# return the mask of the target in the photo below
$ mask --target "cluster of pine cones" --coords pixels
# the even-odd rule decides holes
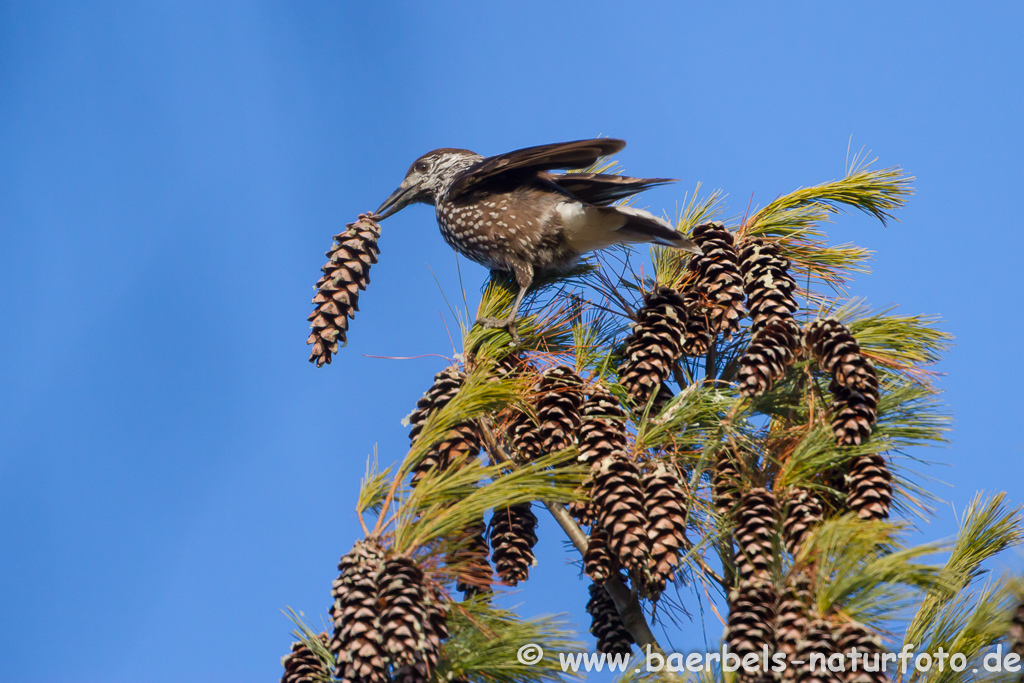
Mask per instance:
[[[758,238],[745,239],[737,248],[734,236],[719,222],[698,225],[691,236],[704,252],[690,260],[684,291],[661,286],[646,294],[630,335],[625,342],[618,378],[636,404],[645,406],[649,400],[657,408],[672,396],[665,386],[681,356],[704,356],[714,335],[727,339],[739,332],[741,319],[750,312],[752,340],[740,363],[737,375],[741,394],[753,396],[763,393],[781,378],[798,353],[801,335],[792,315],[798,308],[795,298],[796,283],[789,273],[789,261],[779,254],[778,246]]]
[[[811,490],[797,487],[785,491],[779,500],[774,492],[762,487],[740,492],[736,486],[737,478],[731,475],[732,453],[722,456],[714,483],[719,512],[727,511],[733,521],[733,535],[736,545],[734,563],[736,582],[728,597],[729,610],[726,638],[730,650],[740,656],[755,654],[760,658],[764,651],[784,653],[788,662],[803,662],[789,667],[777,676],[741,672],[740,680],[748,683],[775,681],[802,683],[879,683],[889,680],[884,674],[860,670],[842,675],[810,669],[810,654],[850,653],[855,647],[859,656],[867,655],[871,658],[882,651],[880,638],[864,625],[817,613],[813,573],[797,562],[778,588],[775,580],[780,568],[773,565],[781,550],[773,544],[782,543],[787,552],[797,556],[808,534],[825,516],[824,505]]]
[[[875,369],[848,328],[834,319],[814,320],[802,329],[793,317],[799,307],[795,297],[796,283],[789,271],[790,265],[775,243],[754,236],[739,243],[720,222],[697,225],[692,236],[704,253],[690,260],[684,291],[662,286],[646,294],[630,334],[625,341],[618,379],[636,406],[659,409],[672,395],[665,385],[681,357],[705,354],[713,335],[731,336],[739,330],[739,322],[749,309],[751,341],[737,362],[736,381],[740,394],[749,398],[763,395],[786,375],[787,368],[804,355],[814,359],[822,371],[830,375],[832,427],[838,445],[858,446],[870,440],[877,414],[879,383]],[[846,494],[847,506],[865,519],[887,518],[892,494],[891,475],[882,455],[873,454],[856,457],[849,463],[838,484]]]
[[[529,373],[535,377],[531,405],[511,407],[502,418],[513,461],[522,463],[575,446],[579,452],[579,461],[590,468],[585,501],[571,510],[590,531],[590,544],[584,560],[586,574],[594,581],[589,609],[594,621],[592,628],[604,652],[629,650],[628,635],[602,583],[623,572],[649,597],[658,597],[676,570],[686,542],[687,497],[677,473],[663,464],[639,464],[631,457],[625,412],[616,397],[601,384],[588,384],[569,366],[556,366],[538,373],[517,357],[499,363],[498,374]],[[457,587],[468,597],[489,592],[492,573],[507,586],[526,580],[534,560],[536,518],[527,503],[494,510],[488,530],[482,519],[464,538],[448,563],[459,568]],[[482,442],[477,424],[468,423],[457,426],[412,469],[413,486],[429,471],[455,466],[478,453]],[[430,416],[453,399],[466,376],[457,368],[449,367],[439,373],[409,418],[414,444]]]
[[[488,557],[489,552],[494,565],[493,571],[505,585],[514,586],[527,579],[534,560],[533,548],[537,541],[535,530],[538,521],[529,504],[518,504],[494,510],[489,527],[482,519],[467,532],[458,547],[449,557],[449,563],[461,567],[456,586],[467,598],[490,591],[492,572]],[[413,465],[410,484],[415,487],[430,471],[440,471],[466,463],[479,455],[483,441],[478,425],[473,421],[457,424],[442,440],[432,446],[423,458]],[[416,408],[408,417],[411,443],[415,444],[430,416],[441,410],[455,397],[466,378],[465,373],[456,366],[450,366],[435,375],[433,384],[418,402]],[[504,374],[514,371],[515,367],[510,359],[498,367],[499,373]]]
[[[335,631],[328,645],[336,660],[335,677],[353,683],[385,683],[392,680],[413,683],[429,680],[438,662],[442,641],[448,637],[446,600],[437,587],[429,584],[422,570],[411,558],[401,555],[389,556],[378,542],[372,538],[357,542],[351,551],[341,558],[338,577],[333,584],[332,593],[335,601],[331,611]]]
[[[739,243],[719,222],[696,227],[692,237],[704,252],[691,260],[683,290],[660,286],[646,295],[624,347],[617,377],[634,409],[659,410],[672,396],[666,385],[682,357],[706,355],[713,338],[737,335],[744,315],[750,315],[751,342],[738,361],[736,376],[740,394],[754,398],[768,392],[798,358],[811,358],[831,379],[833,431],[839,445],[860,446],[871,437],[879,398],[878,376],[847,327],[832,319],[814,321],[801,329],[794,320],[796,285],[776,244],[753,237]],[[539,373],[517,356],[499,362],[497,375],[527,374],[535,378],[532,405],[509,408],[502,418],[511,458],[519,464],[575,446],[589,471],[584,500],[569,509],[589,534],[583,572],[592,580],[587,608],[600,652],[629,653],[633,641],[604,585],[613,577],[630,583],[640,595],[656,600],[676,573],[685,550],[689,496],[680,473],[664,462],[639,460],[632,452],[623,404],[601,382],[586,383],[569,366],[556,366]],[[812,652],[878,651],[878,639],[859,623],[836,624],[814,612],[813,583],[808,574],[796,572],[776,588],[778,543],[795,556],[810,530],[837,507],[805,487],[781,491],[743,485],[743,453],[723,448],[711,472],[715,513],[733,524],[735,583],[728,596],[730,611],[726,640],[737,655],[776,649],[795,657]],[[441,642],[447,636],[445,599],[414,562],[405,557],[391,557],[375,540],[365,540],[342,558],[334,588],[334,637],[322,636],[337,659],[336,677],[349,681],[427,681],[437,662]],[[527,579],[533,562],[537,520],[528,503],[494,510],[489,524],[482,518],[452,543],[446,564],[456,569],[456,587],[467,598],[489,594],[494,577],[511,587]],[[370,216],[363,216],[336,239],[314,300],[311,362],[323,365],[336,353],[376,257],[379,228]],[[846,506],[864,519],[888,518],[892,495],[891,475],[882,455],[856,455],[830,484],[844,491]],[[485,443],[475,421],[456,425],[412,467],[411,486],[415,486],[430,472],[456,467],[477,457]],[[414,445],[430,419],[456,397],[467,376],[454,365],[439,372],[409,418]],[[319,661],[301,642],[285,660],[285,683],[305,681]],[[819,680],[792,667],[785,678],[802,683]],[[865,674],[856,683],[880,681]]]
[[[603,585],[611,576],[626,576],[648,597],[657,598],[678,567],[680,554],[686,544],[687,497],[676,473],[662,463],[640,464],[633,459],[626,424],[626,413],[617,398],[600,383],[587,384],[569,366],[556,366],[541,373],[536,381],[532,414],[514,408],[505,423],[513,448],[513,458],[521,462],[574,446],[579,450],[578,460],[589,468],[585,501],[572,505],[570,511],[584,527],[589,527],[589,544],[583,559],[585,573],[593,582],[588,610],[592,618],[591,632],[597,637],[600,652],[627,652],[632,641]]]

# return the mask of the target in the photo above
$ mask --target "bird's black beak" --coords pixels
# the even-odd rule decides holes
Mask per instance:
[[[378,219],[383,219],[396,213],[412,202],[412,199],[415,194],[415,187],[411,186],[407,186],[404,182],[388,197],[376,211]]]

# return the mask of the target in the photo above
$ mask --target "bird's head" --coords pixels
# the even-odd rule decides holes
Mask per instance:
[[[402,183],[384,202],[377,211],[378,218],[382,219],[394,214],[411,203],[435,203],[460,172],[481,160],[481,156],[468,150],[444,148],[432,151],[418,158],[410,167]]]

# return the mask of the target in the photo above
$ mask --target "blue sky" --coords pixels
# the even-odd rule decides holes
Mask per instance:
[[[534,144],[608,134],[630,141],[620,160],[631,174],[679,177],[682,183],[645,194],[641,204],[672,213],[697,182],[727,191],[734,211],[843,173],[849,142],[916,176],[917,195],[888,229],[859,216],[841,218],[831,235],[878,251],[872,274],[858,278],[853,291],[878,306],[899,302],[903,311],[939,314],[958,343],[938,370],[956,424],[951,448],[918,453],[943,463],[929,473],[954,485],[941,493],[960,510],[977,489],[1008,490],[1015,501],[1024,500],[1019,287],[1023,241],[1018,223],[1024,104],[1024,10],[1019,3],[395,3],[305,2],[284,3],[0,3],[0,587],[0,681],[275,681],[289,642],[285,605],[319,616],[326,608],[337,559],[356,536],[352,506],[365,458],[376,445],[385,462],[404,454],[408,431],[399,424],[438,370],[452,352],[441,291],[458,293],[456,263],[426,207],[412,208],[385,223],[381,255],[346,348],[325,370],[307,364],[306,321],[313,284],[332,236],[359,212],[375,207],[397,185],[411,160],[434,147],[457,146],[491,154]],[[526,614],[567,611],[580,622],[587,589],[564,563],[560,535],[551,519],[541,516],[541,562],[520,599]],[[922,536],[941,537],[954,529],[954,508],[946,507]],[[679,650],[703,646],[696,626],[672,634]],[[472,298],[486,273],[463,260],[462,272]],[[369,358],[424,355],[403,361]]]

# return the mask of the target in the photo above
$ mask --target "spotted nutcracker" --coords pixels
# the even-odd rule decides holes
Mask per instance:
[[[506,319],[479,319],[487,327],[506,327],[515,334],[514,322],[523,298],[536,275],[561,272],[571,268],[584,253],[624,243],[656,243],[700,254],[700,249],[665,221],[646,211],[626,206],[609,206],[612,202],[674,180],[661,178],[638,178],[596,173],[551,174],[554,169],[580,169],[624,148],[624,140],[596,139],[536,146],[486,158],[469,150],[444,148],[424,154],[412,164],[399,188],[378,208],[379,219],[387,218],[413,202],[433,204],[442,236],[449,245],[466,257],[489,268],[513,274],[520,289],[510,314]]]

